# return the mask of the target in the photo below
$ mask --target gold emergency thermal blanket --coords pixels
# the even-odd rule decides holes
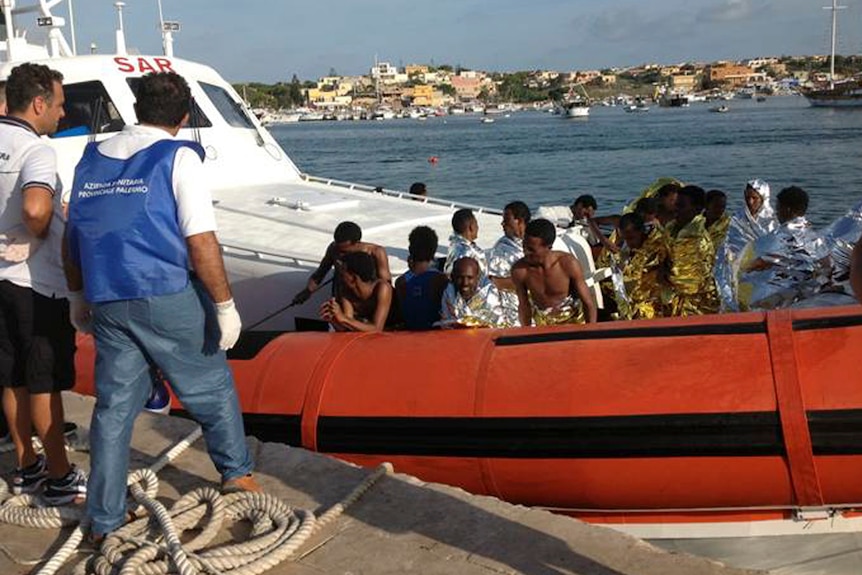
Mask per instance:
[[[662,228],[654,227],[648,234],[642,246],[636,250],[631,250],[624,246],[621,256],[622,273],[624,292],[616,297],[621,319],[649,319],[663,316],[662,292],[664,287],[670,248],[667,235]]]
[[[704,315],[718,312],[719,304],[713,272],[715,254],[713,245],[705,226],[704,215],[698,215],[680,230],[674,221],[669,224],[671,267],[667,285],[663,295],[667,315],[674,316]]]

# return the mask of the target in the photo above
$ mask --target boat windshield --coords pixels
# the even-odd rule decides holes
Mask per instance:
[[[101,81],[88,81],[79,83],[64,84],[65,103],[64,108],[65,115],[60,121],[57,132],[52,136],[56,138],[84,135],[107,133],[121,131],[125,124],[114,103]]]
[[[202,128],[207,128],[212,126],[212,123],[203,111],[195,101],[193,101],[192,105],[193,107],[189,117],[195,122],[195,127]],[[140,78],[134,77],[126,79],[132,93],[136,95],[140,80]]]
[[[226,90],[216,85],[199,82],[199,84],[207,96],[221,115],[230,126],[234,127],[254,129],[255,127],[244,108],[238,102],[234,100]]]

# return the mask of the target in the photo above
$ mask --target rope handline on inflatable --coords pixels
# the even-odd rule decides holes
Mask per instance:
[[[77,566],[75,573],[160,575],[170,573],[193,575],[201,573],[221,573],[233,575],[255,575],[265,572],[291,556],[314,534],[337,518],[385,475],[392,472],[392,464],[382,463],[342,500],[317,517],[310,511],[293,508],[275,496],[262,493],[240,492],[223,495],[211,487],[198,488],[181,497],[169,510],[155,499],[158,489],[157,473],[182,453],[202,435],[199,426],[193,432],[162,454],[150,467],[131,472],[128,479],[129,489],[139,509],[146,510],[149,516],[134,520],[108,535],[97,554]],[[0,507],[0,522],[42,529],[76,526],[61,548],[46,562],[36,575],[53,575],[76,553],[90,525],[81,507],[32,507],[39,502],[33,495],[9,496],[7,483],[0,481],[0,500],[6,499]],[[252,524],[250,539],[240,543],[203,549],[220,531],[225,519],[235,522],[245,520]],[[183,545],[179,535],[187,529],[198,529],[201,533]]]

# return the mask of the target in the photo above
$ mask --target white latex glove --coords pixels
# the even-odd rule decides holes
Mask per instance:
[[[71,292],[68,297],[70,306],[70,321],[77,331],[86,334],[92,334],[93,332],[91,307],[89,303],[84,299],[83,292],[78,291],[76,292]]]
[[[219,342],[220,349],[225,351],[231,349],[236,343],[240,335],[242,326],[241,319],[234,303],[233,298],[224,302],[216,303],[217,313],[217,320],[221,334]]]

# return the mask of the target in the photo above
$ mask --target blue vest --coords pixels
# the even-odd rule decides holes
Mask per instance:
[[[412,271],[405,272],[405,295],[402,304],[402,314],[405,325],[408,330],[428,330],[432,328],[432,324],[440,319],[441,301],[432,297],[431,288],[431,282],[442,273],[434,269],[430,269],[416,276]]]
[[[132,299],[177,293],[185,289],[189,280],[187,245],[179,227],[172,181],[174,157],[181,147],[190,147],[203,159],[204,152],[200,145],[190,141],[160,140],[125,160],[110,158],[99,152],[96,143],[88,144],[75,171],[67,228],[70,258],[79,265],[83,275],[86,299],[92,303]]]

